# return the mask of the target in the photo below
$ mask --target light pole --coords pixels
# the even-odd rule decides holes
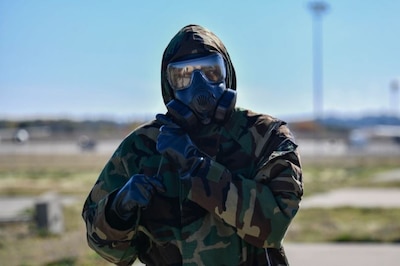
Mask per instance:
[[[322,17],[324,13],[328,10],[328,5],[321,1],[316,1],[314,2],[310,2],[308,5],[313,17],[313,81],[313,89],[314,97],[313,101],[314,107],[314,120],[323,119],[323,69],[322,36]]]
[[[399,94],[398,96],[399,88],[399,83],[397,79],[394,79],[390,84],[390,91],[391,89],[390,98],[392,105],[392,111],[394,116],[398,116],[399,114],[399,106],[400,108],[399,101]]]

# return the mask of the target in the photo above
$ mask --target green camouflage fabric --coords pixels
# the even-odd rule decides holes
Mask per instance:
[[[202,152],[208,155],[213,159],[206,178],[193,176],[191,184],[181,181],[173,163],[162,157],[156,150],[156,143],[161,123],[155,120],[149,122],[136,129],[123,140],[103,169],[85,202],[82,214],[87,230],[87,238],[89,246],[105,259],[118,265],[130,265],[137,259],[148,265],[288,265],[282,243],[289,226],[298,211],[303,192],[301,165],[294,138],[285,122],[267,115],[258,114],[246,109],[235,108],[231,118],[223,125],[211,124],[189,134],[192,140]],[[138,173],[153,177],[160,174],[166,189],[164,193],[155,193],[149,206],[138,211],[130,227],[111,226],[112,217],[107,214],[107,209],[116,191],[123,186],[131,176]],[[198,26],[191,25],[179,32],[171,42],[176,44],[187,41],[187,36],[181,31],[199,34],[203,38],[201,42],[206,43],[209,32]],[[172,60],[170,55],[182,53],[167,47],[164,57]],[[164,100],[171,96],[167,88],[163,86]],[[227,55],[225,48],[213,44],[214,49],[220,49]],[[207,34],[199,33],[198,27]],[[236,81],[230,81],[231,87]],[[234,73],[232,65],[230,74]],[[214,42],[215,35],[211,35]]]

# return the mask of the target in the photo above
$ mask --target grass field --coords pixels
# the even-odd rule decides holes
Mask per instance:
[[[83,153],[79,155],[18,155],[0,156],[0,195],[20,196],[25,195],[36,196],[49,191],[55,191],[61,194],[73,196],[77,199],[75,203],[64,208],[65,234],[59,236],[44,234],[36,229],[33,223],[26,222],[9,224],[0,224],[0,264],[25,266],[36,265],[110,265],[89,249],[86,243],[84,225],[80,215],[84,200],[109,156]],[[338,208],[334,209],[306,209],[300,211],[289,230],[286,242],[324,242],[328,241],[343,242],[355,241],[378,242],[400,242],[400,209],[369,209]],[[347,187],[400,187],[400,181],[374,183],[373,177],[378,173],[390,170],[399,167],[400,158],[358,158],[315,160],[303,160],[305,189],[305,197],[332,189]]]

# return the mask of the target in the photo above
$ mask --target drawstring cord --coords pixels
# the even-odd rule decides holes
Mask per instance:
[[[158,169],[157,173],[157,177],[158,177],[160,173],[163,160],[164,157],[162,155],[161,157]]]
[[[138,208],[137,214],[137,218],[135,226],[135,234],[137,235],[138,232],[141,231],[145,234],[154,242],[158,244],[160,244],[148,231],[145,227],[139,225],[139,223],[141,215],[141,208]],[[163,161],[163,157],[161,157],[158,168],[157,173],[155,178],[159,178],[160,176],[161,168]]]

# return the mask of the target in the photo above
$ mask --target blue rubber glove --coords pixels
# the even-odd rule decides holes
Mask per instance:
[[[179,172],[182,179],[186,179],[190,177],[200,166],[204,161],[206,156],[200,152],[196,146],[192,141],[187,133],[180,127],[176,124],[167,116],[162,114],[157,114],[156,119],[163,124],[160,129],[160,134],[159,134],[156,147],[159,152],[173,162],[174,162]]]
[[[152,197],[155,192],[165,192],[165,188],[162,182],[160,177],[149,177],[145,175],[141,174],[137,174],[132,176],[122,188],[118,192],[115,196],[110,206],[109,212],[118,216],[118,220],[126,222],[130,221],[136,214],[137,208],[143,208],[147,207],[150,202]]]

